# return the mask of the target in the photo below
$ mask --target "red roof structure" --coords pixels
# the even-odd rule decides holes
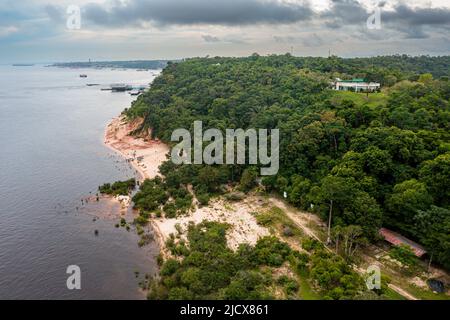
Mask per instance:
[[[426,252],[425,248],[411,240],[410,240],[403,236],[395,232],[385,228],[381,228],[378,233],[388,242],[392,244],[397,246],[400,245],[405,245],[409,246],[417,257],[422,257]]]

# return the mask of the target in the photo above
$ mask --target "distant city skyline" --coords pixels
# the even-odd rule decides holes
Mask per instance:
[[[0,3],[0,64],[15,63],[43,63],[76,61],[177,59],[196,56],[246,56],[256,52],[262,55],[292,53],[299,56],[328,56],[329,53],[344,57],[402,54],[418,55],[422,54],[437,55],[450,54],[450,0],[422,0],[411,3],[406,1],[346,0],[319,0],[315,1],[287,0],[195,0],[186,1],[166,0],[130,0],[124,1],[102,0],[27,0],[19,1],[5,0]],[[79,30],[67,28],[68,9],[72,4],[80,9],[81,25]],[[368,27],[367,21],[375,12],[379,8],[381,25],[375,28]]]

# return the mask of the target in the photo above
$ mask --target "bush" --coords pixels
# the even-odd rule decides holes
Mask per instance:
[[[166,203],[163,208],[165,215],[166,218],[176,218],[177,214],[177,212],[176,207],[174,203]]]
[[[163,290],[154,283],[150,289],[158,291],[148,297],[154,299],[167,294],[170,299],[180,299],[184,298],[195,299],[263,299],[272,298],[267,290],[272,284],[271,271],[265,272],[257,268],[263,265],[281,265],[291,254],[289,247],[275,238],[268,237],[261,239],[255,247],[248,245],[241,245],[235,253],[227,247],[226,236],[227,225],[214,222],[205,221],[197,225],[192,223],[188,226],[187,235],[189,246],[188,248],[182,239],[176,244],[176,237],[171,234],[165,246],[175,254],[182,256],[181,260],[170,259],[163,263],[160,271],[161,279],[157,282],[167,290]],[[162,263],[162,258],[157,261]]]
[[[140,239],[138,243],[138,246],[141,247],[147,245],[154,240],[154,238],[153,234],[142,234]]]
[[[156,259],[158,266],[162,266],[164,262],[164,259],[162,254],[160,253],[159,253]]]
[[[297,293],[297,292],[299,289],[299,285],[297,281],[293,279],[289,279],[289,280],[285,285],[285,289],[287,294],[289,295]]]
[[[241,201],[245,198],[245,194],[238,192],[233,192],[229,193],[224,195],[224,196],[226,200],[235,202],[240,201]]]
[[[148,224],[148,220],[144,216],[140,215],[134,219],[133,223],[136,225],[140,226],[144,226]]]
[[[176,287],[171,289],[170,289],[168,297],[169,300],[191,300],[193,299],[193,295],[187,288],[181,287]]]
[[[114,184],[106,183],[99,187],[99,192],[103,194],[106,194],[115,196],[120,195],[129,195],[130,192],[135,188],[136,184],[136,180],[134,178],[124,181],[119,181],[112,183]]]
[[[252,189],[256,184],[256,179],[258,176],[257,171],[253,168],[248,168],[250,169],[245,169],[242,175],[240,182],[240,186],[241,190],[246,192]]]
[[[201,205],[208,205],[208,204],[210,200],[210,195],[207,193],[197,194],[197,199]]]
[[[340,256],[321,250],[319,250],[312,255],[311,263],[312,261],[311,272],[310,271],[311,277],[320,287],[325,297],[326,298],[335,300],[346,299],[350,299],[358,295],[361,291],[363,287],[363,280]]]
[[[309,257],[306,253],[299,253],[297,256],[297,261],[296,270],[301,274],[305,273],[308,269]]]
[[[407,266],[414,266],[417,264],[418,260],[414,253],[414,251],[409,246],[402,244],[403,245],[395,246],[390,250],[389,255],[392,258],[398,261],[404,265]]]
[[[141,184],[140,189],[132,199],[135,205],[135,207],[141,211],[147,211],[151,212],[156,210],[167,201],[168,197],[166,191],[162,182],[159,177],[151,180],[146,180]]]
[[[302,248],[310,252],[321,248],[324,246],[320,242],[314,239],[308,238],[307,238],[302,241]]]
[[[233,278],[228,286],[224,290],[223,295],[223,299],[228,300],[259,300],[263,298],[265,294],[264,291],[264,277],[260,273],[253,271],[241,271]]]
[[[173,259],[168,259],[163,265],[161,268],[160,273],[163,276],[170,276],[174,274],[180,266],[180,264],[177,260]]]
[[[287,244],[278,240],[276,237],[265,237],[258,240],[258,241],[255,247],[255,254],[258,264],[271,266],[275,267],[279,267],[286,261],[287,257],[291,254],[291,250]]]
[[[273,218],[269,211],[264,213],[258,214],[256,217],[257,223],[262,226],[270,226],[273,222],[274,219]]]

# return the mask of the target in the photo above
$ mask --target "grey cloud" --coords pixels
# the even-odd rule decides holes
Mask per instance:
[[[193,25],[197,24],[212,25],[237,25],[235,26],[262,24],[287,24],[305,21],[314,21],[326,27],[335,29],[358,25],[365,25],[367,19],[371,13],[361,4],[355,0],[333,0],[330,9],[320,13],[314,13],[307,2],[289,3],[278,0],[192,0],[188,1],[170,0],[130,0],[125,2],[110,0],[103,4],[91,3],[82,7],[82,13],[84,18],[89,24],[108,27],[141,26],[145,23],[150,23],[157,26],[176,25]],[[382,10],[382,23],[399,30],[407,31],[407,27],[413,27],[417,30],[424,26],[433,26],[438,27],[450,25],[450,8],[412,8],[404,4],[396,6],[393,10]],[[54,20],[59,20],[66,14],[60,7],[48,5],[46,9],[48,16]],[[383,8],[386,2],[382,1],[378,5]]]
[[[446,8],[412,8],[403,3],[393,8],[393,10],[381,10],[381,17],[382,27],[385,33],[387,29],[403,33],[404,38],[413,39],[411,38],[422,39],[429,36],[424,30],[425,27],[444,27],[450,25],[450,9]],[[365,26],[366,20],[373,12],[367,11],[365,7],[355,0],[333,0],[332,5],[330,9],[320,14],[319,18],[325,20],[325,26],[331,29],[337,29],[346,27]],[[386,2],[380,2],[379,7],[383,8]]]
[[[429,37],[430,36],[426,33],[425,33],[423,29],[419,27],[414,27],[410,28],[406,28],[408,29],[404,31],[406,35],[405,38],[408,39],[424,39]]]
[[[234,44],[247,44],[253,40],[251,39],[240,36],[227,36],[222,40],[225,42],[231,43]]]
[[[446,8],[415,8],[417,9],[410,8],[405,5],[398,5],[394,11],[386,11],[382,13],[382,21],[389,26],[392,26],[400,31],[405,33],[406,38],[415,39],[421,39],[428,38],[429,34],[424,31],[425,27],[450,27],[450,9]]]
[[[327,42],[328,43],[331,41],[326,41],[320,36],[318,34],[314,32],[314,33],[305,34],[300,37],[286,36],[275,36],[273,37],[275,41],[275,42],[279,43],[288,44],[297,44],[301,43],[303,46],[310,47],[314,47],[321,46]],[[333,41],[337,41],[338,40],[334,37]]]
[[[273,36],[275,42],[280,43],[290,43],[296,41],[296,38],[291,36]]]
[[[131,0],[125,3],[109,1],[107,6],[92,3],[85,6],[83,12],[85,18],[98,25],[109,26],[135,25],[141,23],[148,22],[158,25],[191,25],[198,24],[223,25],[281,24],[287,24],[311,19],[313,12],[307,3],[292,4],[274,0],[196,0],[188,1],[166,0]]]
[[[324,44],[324,40],[319,36],[315,33],[313,33],[302,41],[305,46],[310,47],[314,47],[321,46]]]
[[[205,42],[220,42],[220,39],[218,37],[209,35],[203,35],[202,37]]]
[[[211,43],[216,43],[220,42],[223,43],[242,44],[248,43],[247,39],[243,38],[240,34],[239,36],[233,35],[227,35],[225,36],[220,38],[216,36],[208,35],[202,35],[202,39],[206,42]]]
[[[351,25],[365,22],[368,16],[366,9],[359,3],[355,0],[332,0],[332,4],[330,9],[320,14],[320,18],[325,19],[328,26],[334,28],[343,26],[347,25]]]
[[[381,14],[382,30],[371,31],[366,28],[366,20],[372,13],[356,0],[332,0],[331,7],[327,10],[319,13],[312,11],[307,2],[289,3],[278,0],[162,0],[131,0],[124,2],[116,0],[109,0],[102,4],[92,3],[82,6],[83,25],[89,28],[94,26],[105,27],[141,27],[151,25],[157,27],[199,25],[214,25],[239,26],[265,24],[287,24],[305,22],[318,25],[321,30],[332,29],[335,33],[344,32],[355,37],[369,33],[365,37],[373,40],[389,36],[398,38],[415,39],[422,39],[436,34],[432,32],[444,32],[450,28],[450,8],[412,8],[405,4],[398,5],[390,10],[385,9],[385,0],[377,4],[383,8]],[[46,10],[49,17],[55,21],[60,21],[65,14],[64,9],[53,6],[47,6]],[[241,42],[224,38],[220,39],[207,35],[202,38],[207,42]],[[282,42],[287,40],[274,37],[275,42]],[[320,42],[313,38],[309,43]]]
[[[62,7],[50,5],[46,5],[44,9],[49,18],[53,21],[60,23],[64,21],[64,15],[65,13]]]
[[[450,24],[450,9],[446,8],[419,8],[413,9],[403,4],[396,7],[394,11],[383,11],[383,19],[386,21],[395,23],[402,22],[406,24],[414,26],[433,25],[441,25]]]

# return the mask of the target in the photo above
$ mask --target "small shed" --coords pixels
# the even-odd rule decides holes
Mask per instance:
[[[424,247],[405,237],[396,232],[393,231],[385,228],[380,228],[379,233],[384,239],[386,241],[392,244],[397,246],[400,245],[406,245],[410,247],[413,251],[416,256],[420,258],[421,257],[425,254],[427,253]]]

